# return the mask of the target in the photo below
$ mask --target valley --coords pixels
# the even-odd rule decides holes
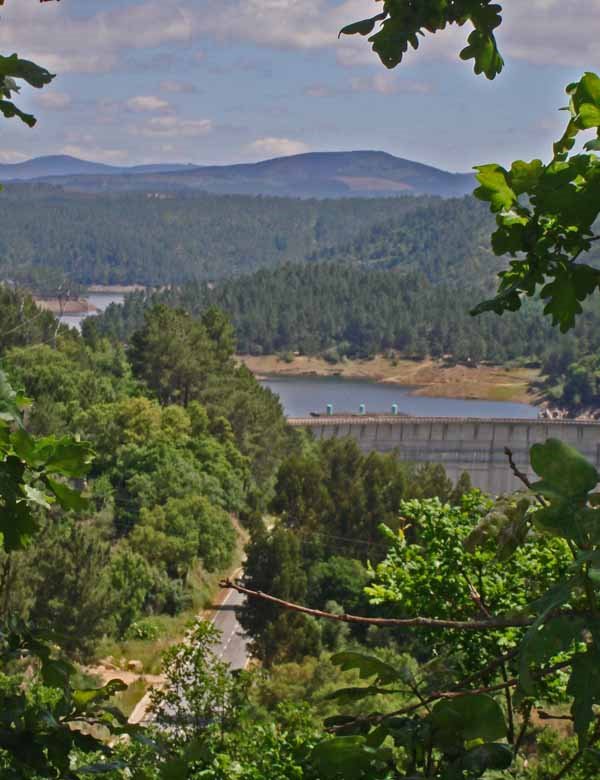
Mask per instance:
[[[0,421],[0,780],[506,780],[599,780],[600,764],[600,76],[589,69],[597,48],[600,1],[386,0],[369,5],[339,0],[183,0],[0,0],[5,49],[0,60]]]

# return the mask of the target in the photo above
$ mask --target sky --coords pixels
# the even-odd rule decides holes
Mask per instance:
[[[376,14],[382,6],[373,0],[65,0],[40,3],[36,0],[6,0],[0,14],[0,51],[31,59],[58,75],[44,90],[23,89],[17,104],[36,115],[39,123],[32,131],[15,119],[2,123],[0,162],[15,162],[46,154],[65,154],[118,165],[156,162],[233,163],[311,151],[374,149],[454,171],[466,171],[478,164],[549,156],[551,144],[560,134],[566,117],[557,110],[565,104],[564,87],[587,70],[600,70],[600,0],[504,0],[504,23],[497,36],[507,64],[504,73],[492,83],[473,74],[472,65],[457,58],[470,29],[453,28],[426,39],[417,54],[410,54],[399,67],[389,72],[379,61],[365,38],[336,36],[342,25]]]

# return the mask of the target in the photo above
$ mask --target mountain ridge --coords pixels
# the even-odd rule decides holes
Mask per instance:
[[[373,150],[359,150],[346,152],[315,152],[272,158],[253,163],[238,163],[229,165],[155,164],[132,166],[116,166],[79,159],[65,154],[35,158],[21,163],[0,164],[0,180],[39,182],[55,184],[74,191],[142,191],[163,192],[202,191],[218,194],[240,194],[306,198],[385,197],[404,195],[438,195],[444,197],[462,196],[471,192],[475,181],[473,174],[453,173],[426,164],[397,157],[386,152]]]

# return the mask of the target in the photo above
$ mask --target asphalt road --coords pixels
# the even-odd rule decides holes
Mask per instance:
[[[245,596],[231,589],[227,594],[221,604],[213,608],[215,613],[212,622],[221,634],[219,644],[215,649],[215,653],[219,659],[229,664],[232,670],[244,669],[249,658],[248,647],[248,642],[236,617],[235,609],[245,604]],[[136,706],[129,719],[129,723],[136,724],[152,721],[152,716],[148,712],[150,701],[149,693],[146,693]]]
[[[244,669],[249,658],[248,647],[248,642],[236,617],[235,609],[245,604],[245,596],[231,589],[227,594],[223,602],[215,608],[214,626],[221,632],[221,639],[216,653],[220,659],[229,664],[232,670]]]

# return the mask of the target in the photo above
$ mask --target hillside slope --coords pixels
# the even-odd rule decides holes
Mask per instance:
[[[196,280],[215,280],[288,263],[304,262],[308,257],[356,263],[373,263],[373,252],[380,251],[382,263],[392,257],[388,265],[422,270],[432,281],[443,279],[452,265],[455,278],[466,261],[488,256],[482,242],[488,240],[490,219],[484,206],[468,198],[447,201],[437,198],[306,200],[241,196],[189,195],[157,198],[138,193],[114,194],[69,193],[44,185],[10,185],[4,193],[0,213],[0,277],[25,281],[51,268],[67,275],[72,281],[87,284],[132,284],[161,285]],[[482,273],[489,279],[497,265],[483,262]]]
[[[224,194],[242,194],[308,198],[373,197],[426,194],[453,197],[470,193],[475,185],[472,174],[455,174],[378,151],[309,153],[267,160],[257,163],[215,166],[151,165],[128,168],[103,165],[64,157],[40,158],[16,165],[0,165],[0,180],[38,180],[62,186],[72,190],[91,192],[122,191],[149,191],[153,192],[200,191]]]

